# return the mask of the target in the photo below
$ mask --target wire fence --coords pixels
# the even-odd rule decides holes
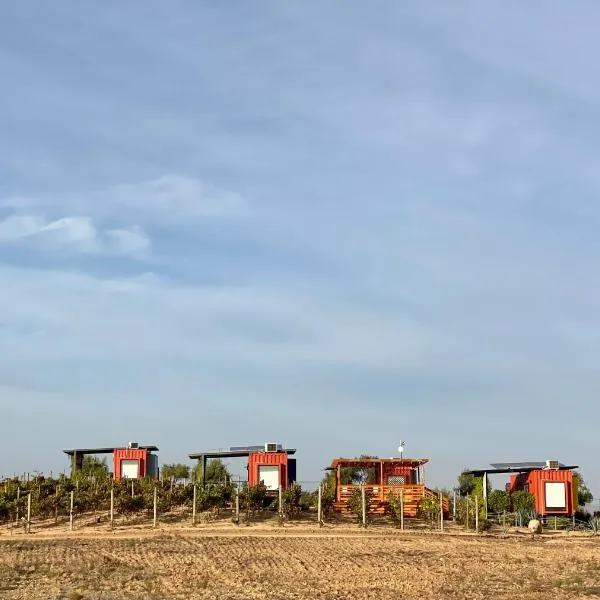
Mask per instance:
[[[341,511],[334,512],[335,497],[317,481],[302,481],[286,489],[260,490],[250,487],[242,478],[224,483],[208,483],[204,486],[188,481],[143,479],[139,480],[113,480],[106,477],[83,476],[69,477],[62,474],[57,478],[40,476],[18,477],[0,481],[0,526],[11,532],[33,533],[44,530],[61,529],[105,529],[141,527],[157,527],[170,524],[182,527],[193,527],[197,525],[234,523],[238,525],[265,523],[280,525],[298,523],[317,527],[355,524],[359,526],[373,528],[393,526],[401,530],[442,531],[450,529],[477,532],[497,528],[504,533],[515,527],[526,527],[533,516],[506,512],[497,514],[489,513],[477,499],[449,497],[447,503],[431,498],[420,506],[418,513],[409,513],[398,498],[390,500],[385,510],[373,512],[366,485],[360,486]],[[600,534],[600,516],[584,521],[569,517],[544,517],[540,520],[546,530],[586,531]]]

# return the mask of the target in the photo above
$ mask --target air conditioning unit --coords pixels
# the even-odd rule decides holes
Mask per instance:
[[[560,462],[557,460],[546,460],[546,466],[545,468],[549,470],[558,470],[560,467]]]
[[[128,444],[128,448],[131,449],[137,449],[139,446],[138,442],[129,442]]]
[[[277,443],[269,442],[265,444],[265,452],[271,453],[278,452],[279,448],[279,446]]]

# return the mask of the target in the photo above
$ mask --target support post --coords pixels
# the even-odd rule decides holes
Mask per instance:
[[[322,526],[323,522],[322,513],[322,485],[320,484],[318,488],[318,504],[317,508],[318,512],[317,513],[319,526]]]
[[[132,478],[131,485],[131,497],[134,498],[134,481]]]
[[[70,496],[70,531],[73,531],[74,511],[74,491],[71,491]]]
[[[476,533],[479,533],[479,511],[478,500],[478,496],[475,496],[475,527]]]
[[[400,504],[401,520],[400,518],[401,526],[401,530],[404,531],[404,490],[405,489],[401,488],[400,493]]]
[[[19,511],[20,491],[20,486],[18,486],[17,491],[16,511],[16,522],[18,525],[19,517]]]
[[[110,522],[111,530],[114,526],[114,488],[115,487],[111,486],[110,495]]]
[[[468,531],[469,527],[469,515],[470,503],[470,499],[467,495],[465,499],[466,503],[466,528]]]
[[[366,517],[367,513],[366,498],[366,493],[365,486],[364,483],[361,487],[362,511],[362,524],[365,529],[367,525],[367,521]]]
[[[28,496],[27,515],[27,533],[29,534],[31,531],[31,494],[30,492]]]
[[[283,518],[284,513],[283,508],[283,502],[282,485],[279,485],[278,490],[278,507],[279,517],[281,521]]]
[[[239,488],[239,481],[236,487],[235,511],[236,513],[236,523],[239,527],[240,523],[240,507]]]
[[[156,528],[157,526],[157,488],[158,487],[154,486],[153,507],[153,527]]]
[[[456,492],[454,489],[453,496],[453,520],[455,523],[456,519]]]
[[[198,484],[194,483],[193,488],[193,496],[192,517],[192,525],[194,526],[196,525],[197,495],[197,485]]]
[[[443,496],[441,492],[439,493],[440,513],[440,531],[443,532],[444,530],[444,521],[443,500]]]

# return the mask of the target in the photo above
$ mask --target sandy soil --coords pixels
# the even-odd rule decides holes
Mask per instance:
[[[0,599],[46,600],[55,598],[120,600],[125,599],[169,600],[201,598],[230,599],[352,599],[375,598],[379,600],[521,598],[525,599],[570,598],[600,598],[600,538],[550,533],[532,541],[526,534],[507,537],[404,532],[391,529],[362,532],[354,526],[319,529],[301,526],[281,528],[266,526],[239,528],[230,526],[190,528],[164,527],[156,531],[146,528],[101,532],[92,530],[39,532],[31,536],[0,534]]]

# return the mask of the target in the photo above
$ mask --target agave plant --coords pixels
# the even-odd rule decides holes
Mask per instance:
[[[589,523],[588,521],[590,527],[594,533],[594,535],[598,535],[600,532],[600,515],[595,515],[591,517],[590,516]]]

